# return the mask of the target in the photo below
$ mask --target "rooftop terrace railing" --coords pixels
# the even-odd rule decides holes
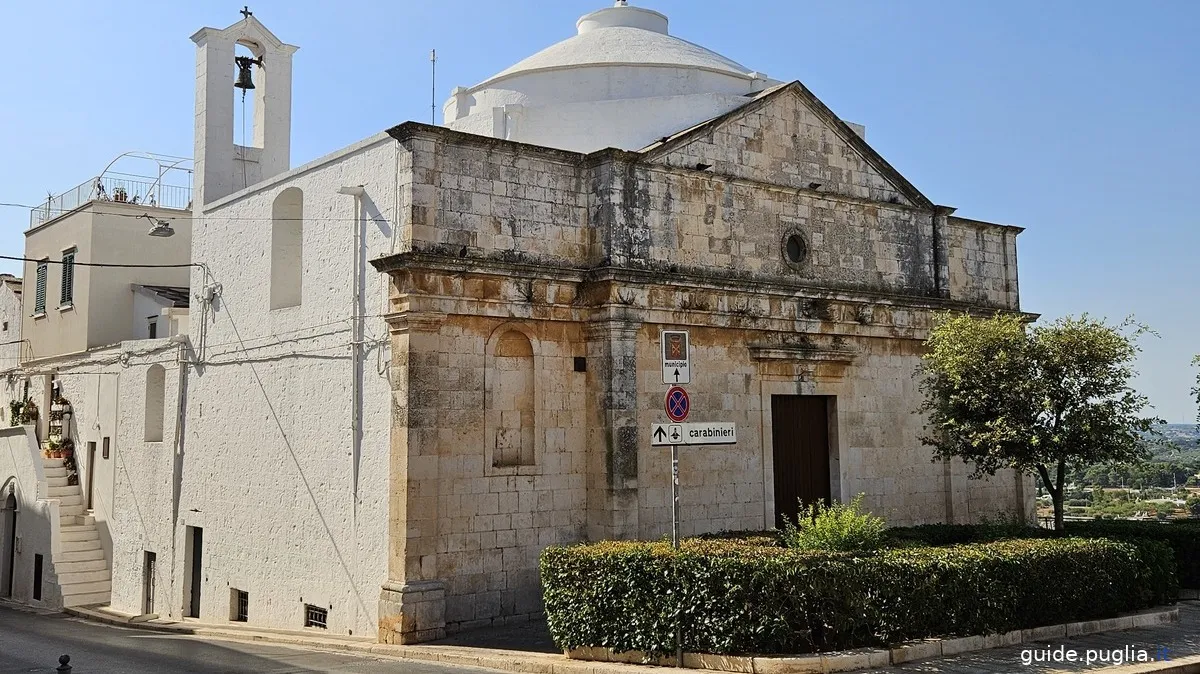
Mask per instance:
[[[44,202],[30,211],[30,228],[36,227],[63,214],[76,209],[92,201],[138,204],[184,210],[191,208],[191,186],[163,184],[161,180],[150,177],[124,174],[107,171],[102,175],[88,180],[62,194],[50,197]]]

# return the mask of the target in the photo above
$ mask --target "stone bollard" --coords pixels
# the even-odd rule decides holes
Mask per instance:
[[[65,654],[59,657],[59,667],[57,667],[55,671],[61,674],[69,674],[72,672],[72,668],[70,664],[70,656]]]

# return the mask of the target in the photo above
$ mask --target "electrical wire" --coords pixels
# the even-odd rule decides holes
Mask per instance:
[[[70,264],[74,266],[106,267],[123,268],[173,268],[196,267],[204,269],[207,266],[201,263],[157,264],[127,264],[105,263],[91,263],[74,261],[66,262],[61,260],[43,259],[36,259],[23,257],[0,255],[0,259],[38,263],[63,264]]]
[[[186,215],[172,216],[165,216],[158,218],[166,221],[183,220],[190,220],[238,222],[304,221],[323,222],[345,222],[360,221],[363,219],[351,216],[324,217],[316,216],[305,216],[297,218],[279,218],[268,216],[238,216],[204,215],[193,217],[190,212]],[[5,206],[33,210],[45,210],[38,206],[32,206],[21,204],[0,202],[0,207]],[[143,219],[145,214],[118,213],[106,213],[105,216]],[[368,222],[390,221],[390,216],[386,216],[381,212],[381,217],[366,218]],[[394,215],[395,207],[388,208]],[[121,203],[112,201],[99,203]],[[69,212],[63,209],[60,214]],[[167,209],[171,210],[184,210],[182,209]]]

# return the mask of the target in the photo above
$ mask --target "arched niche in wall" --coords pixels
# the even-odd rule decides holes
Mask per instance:
[[[489,338],[485,353],[485,457],[487,466],[491,469],[521,473],[534,472],[540,458],[539,411],[541,407],[537,378],[540,368],[536,337],[528,327],[518,323],[507,323],[498,327]]]
[[[164,432],[165,400],[165,369],[162,365],[154,364],[147,369],[146,380],[145,411],[144,424],[144,442],[162,442]]]
[[[272,219],[270,261],[271,267],[270,290],[270,308],[275,309],[296,306],[302,302],[303,242],[303,193],[299,188],[290,187],[280,192],[272,204]]]

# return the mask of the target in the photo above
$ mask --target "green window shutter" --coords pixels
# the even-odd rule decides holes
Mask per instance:
[[[43,261],[37,264],[36,275],[35,313],[45,313],[47,274],[47,262]]]
[[[64,253],[62,259],[62,271],[60,301],[60,306],[73,304],[73,264],[76,251],[73,249]]]

